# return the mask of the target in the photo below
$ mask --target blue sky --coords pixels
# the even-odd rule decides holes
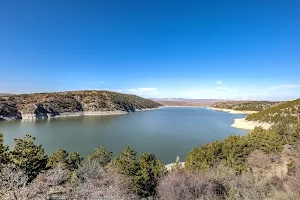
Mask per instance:
[[[112,1],[41,0],[0,0],[0,92],[24,93],[92,89],[104,89],[136,94],[146,97],[221,98],[261,99],[280,100],[300,98],[300,1],[296,0],[253,0],[237,1],[228,0],[218,1],[212,0],[186,1],[126,0]]]

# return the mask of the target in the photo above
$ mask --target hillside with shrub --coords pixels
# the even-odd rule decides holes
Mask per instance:
[[[248,116],[247,116],[246,120],[252,121],[256,121],[272,123],[277,123],[281,122],[289,124],[296,124],[300,122],[300,99],[296,99],[296,100],[286,102],[281,104],[261,111],[257,113],[252,114]]]
[[[226,101],[224,102],[219,102],[213,103],[210,107],[225,109],[230,109],[240,111],[259,111],[267,109],[271,107],[276,106],[284,102],[262,101]]]
[[[135,110],[139,110],[151,108],[156,108],[160,106],[160,104],[148,99],[143,98],[135,95],[118,93],[109,91],[73,91],[69,92],[40,93],[32,94],[26,94],[10,96],[0,96],[0,120],[19,119],[23,118],[26,115],[31,115],[37,118],[43,118],[54,117],[61,114],[66,113],[96,112],[119,111],[130,112],[134,112]]]
[[[218,180],[227,191],[231,199],[297,199],[300,194],[300,184],[299,180],[300,176],[300,124],[289,126],[281,123],[268,130],[256,127],[251,133],[244,136],[230,136],[223,140],[210,143],[199,147],[195,147],[188,155],[186,159],[184,171],[198,175],[205,174],[213,180]],[[190,187],[186,186],[182,186],[181,192]],[[203,199],[214,199],[209,197]],[[196,177],[190,179],[195,180]],[[173,188],[177,186],[173,185]]]
[[[247,157],[253,152],[258,150],[263,152],[267,154],[278,155],[281,153],[284,148],[284,145],[294,145],[296,141],[300,138],[300,127],[299,125],[292,129],[283,125],[279,125],[269,130],[267,130],[257,127],[250,133],[244,136],[230,136],[223,140],[210,143],[206,144],[199,148],[195,147],[189,154],[186,159],[185,166],[189,169],[195,171],[205,171],[205,170],[218,165],[221,164],[228,166],[234,169],[239,172],[243,171],[248,169],[247,162]]]

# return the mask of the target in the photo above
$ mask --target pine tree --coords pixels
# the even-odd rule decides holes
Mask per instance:
[[[99,162],[101,166],[105,166],[111,161],[112,157],[112,152],[110,152],[105,148],[101,146],[100,146],[96,148],[95,148],[93,153],[89,154],[87,158],[89,162],[90,161],[95,162]]]
[[[44,155],[44,150],[41,145],[36,145],[34,144],[35,138],[30,135],[25,135],[23,139],[14,139],[14,148],[10,155],[10,162],[25,171],[31,181],[33,179],[37,176],[38,173],[45,169],[47,161],[47,157],[48,156]]]
[[[140,167],[138,171],[136,179],[137,183],[137,191],[140,196],[145,197],[151,196],[155,196],[157,192],[156,187],[158,183],[159,178],[165,174],[166,170],[162,162],[156,158],[154,154],[143,153],[143,154],[140,158],[139,163]]]
[[[68,158],[68,153],[64,150],[60,148],[56,151],[56,152],[49,156],[47,164],[47,168],[54,168],[59,164],[63,165],[62,166],[62,168],[66,169],[70,166],[68,166],[68,161],[67,156]]]
[[[136,154],[137,154],[134,150],[134,149],[129,146],[127,146],[123,152],[121,154],[117,161],[118,168],[121,174],[123,174],[129,176],[135,176],[139,168],[139,165],[138,160]]]
[[[83,157],[82,158],[78,152],[72,152],[69,157],[69,168],[72,170],[78,169],[78,166],[82,163]]]
[[[128,183],[130,190],[134,193],[138,193],[137,180],[137,174],[139,170],[139,163],[136,154],[137,154],[134,150],[134,149],[129,146],[127,146],[123,152],[122,152],[118,158],[114,159],[113,163],[115,164],[117,168],[119,173],[123,175],[128,179]]]

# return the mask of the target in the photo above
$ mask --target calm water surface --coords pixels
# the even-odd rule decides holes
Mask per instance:
[[[28,121],[24,120],[20,121],[0,122],[0,132],[4,132],[4,143],[9,144],[11,147],[13,143],[13,138],[21,138],[26,134],[30,134],[36,136],[36,143],[42,144],[47,154],[49,154],[61,147],[69,152],[77,151],[84,155],[92,152],[94,148],[100,145],[104,146],[114,153],[114,155],[119,155],[127,145],[131,145],[140,155],[143,152],[149,152],[153,153],[166,164],[173,162],[178,154],[182,161],[194,146],[201,146],[202,144],[216,140],[223,139],[229,135],[243,135],[248,132],[245,130],[232,128],[231,125],[235,118],[241,118],[246,116],[244,115],[227,113],[218,111],[214,111],[203,108],[162,108],[157,110],[137,112],[124,115],[104,116],[89,116],[58,118],[47,120]]]

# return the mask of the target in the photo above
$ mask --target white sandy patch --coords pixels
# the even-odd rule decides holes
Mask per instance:
[[[211,107],[207,107],[207,109],[215,110],[218,111],[227,112],[233,114],[251,114],[259,112],[257,111],[240,111],[229,109],[217,108]]]
[[[245,129],[252,130],[256,127],[261,127],[265,129],[269,129],[272,125],[272,124],[264,122],[250,121],[248,121],[244,118],[238,118],[240,119],[235,119],[233,124],[231,126],[235,128]]]
[[[171,163],[166,165],[165,166],[168,171],[170,171],[172,168],[176,163]],[[186,162],[181,162],[181,166],[184,167],[185,163]]]

